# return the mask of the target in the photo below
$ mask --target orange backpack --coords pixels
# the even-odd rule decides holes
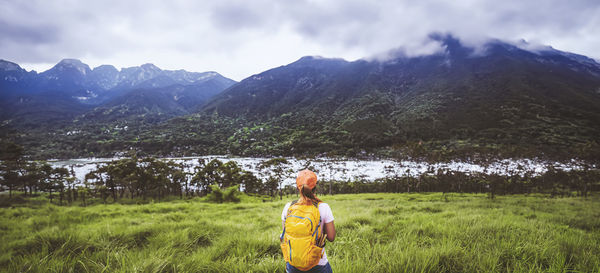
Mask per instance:
[[[281,237],[281,247],[285,261],[299,270],[306,271],[317,265],[323,254],[324,240],[324,235],[321,230],[321,220],[317,202],[310,205],[298,204],[293,200],[288,210],[285,219],[284,228]]]

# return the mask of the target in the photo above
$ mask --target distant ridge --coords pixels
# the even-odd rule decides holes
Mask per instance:
[[[0,103],[3,107],[0,111],[0,116],[5,124],[15,127],[45,126],[63,122],[69,122],[77,116],[98,107],[107,108],[103,105],[109,102],[112,107],[124,107],[129,110],[120,114],[118,118],[130,119],[127,113],[136,113],[140,115],[152,115],[156,112],[169,114],[161,116],[160,120],[189,112],[213,95],[232,85],[236,82],[213,71],[199,73],[182,70],[163,70],[150,63],[118,70],[113,65],[102,65],[92,69],[86,64],[76,59],[63,59],[53,67],[41,73],[28,72],[15,63],[0,59]],[[130,93],[139,90],[147,90],[146,98],[154,101],[165,100],[163,91],[173,93],[177,86],[188,90],[181,94],[177,94],[179,100],[185,97],[181,102],[185,107],[166,102],[161,105],[168,108],[145,107],[141,102],[135,102],[130,98],[121,102],[118,98],[125,98]],[[101,117],[101,120],[114,120],[115,118]],[[171,94],[169,99],[174,100],[175,94]],[[131,108],[142,107],[136,111]]]

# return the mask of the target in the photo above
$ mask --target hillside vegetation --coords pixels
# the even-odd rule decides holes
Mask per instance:
[[[600,148],[597,137],[600,133],[600,65],[575,62],[575,55],[557,51],[531,52],[495,40],[486,45],[484,53],[474,54],[475,49],[462,45],[459,40],[449,36],[439,38],[446,49],[443,53],[411,58],[402,56],[383,62],[365,61],[346,62],[342,60],[306,57],[286,66],[276,68],[248,78],[218,95],[204,107],[204,113],[226,117],[247,127],[232,129],[236,132],[226,147],[234,153],[250,155],[275,153],[280,154],[325,153],[337,155],[354,155],[364,152],[392,156],[400,154],[437,160],[484,155],[502,157],[544,157],[567,160],[571,158],[596,159]]]
[[[600,200],[597,195],[589,198],[548,198],[544,196],[501,196],[492,201],[483,194],[379,194],[321,196],[332,208],[338,233],[335,241],[325,247],[334,272],[600,272]],[[284,272],[284,263],[280,253],[278,236],[281,231],[280,214],[286,201],[264,202],[244,195],[240,204],[212,204],[197,198],[186,200],[138,205],[119,204],[63,207],[49,204],[42,197],[14,207],[0,209],[0,268],[1,272]],[[286,196],[288,202],[296,196]]]
[[[478,49],[467,46],[451,35],[433,35],[432,39],[441,44],[444,51],[416,58],[394,53],[388,60],[361,60],[350,62],[340,59],[304,57],[295,62],[253,75],[237,83],[212,72],[211,80],[182,81],[183,85],[171,76],[175,74],[201,76],[183,71],[162,71],[151,64],[131,69],[157,76],[140,83],[128,82],[92,94],[81,93],[81,77],[76,70],[62,76],[59,87],[42,80],[46,92],[27,94],[25,85],[6,98],[0,93],[0,137],[23,145],[28,155],[36,159],[90,157],[109,157],[135,150],[144,155],[179,156],[226,154],[249,156],[375,156],[391,158],[415,158],[439,161],[499,158],[538,158],[562,161],[577,159],[598,162],[600,153],[600,64],[587,57],[553,49],[528,50],[513,44],[492,40]],[[60,65],[70,67],[76,62],[71,61]],[[93,108],[89,103],[100,100]]]

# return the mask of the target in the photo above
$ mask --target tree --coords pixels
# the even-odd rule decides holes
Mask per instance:
[[[265,160],[259,164],[258,168],[263,171],[268,171],[269,175],[267,179],[267,187],[269,188],[271,197],[276,193],[274,192],[281,188],[281,186],[284,177],[290,175],[292,172],[290,163],[287,159],[283,158],[272,158],[274,159]],[[280,193],[280,199],[282,199],[282,195]]]
[[[53,199],[53,192],[58,191],[60,200],[60,205],[62,205],[64,194],[64,184],[65,178],[69,175],[69,171],[63,167],[57,168],[53,168],[48,164],[44,164],[41,169],[44,174],[43,189],[49,193],[50,203]]]
[[[142,170],[138,165],[139,161],[134,154],[132,158],[124,159],[117,161],[118,172],[115,172],[115,175],[118,175],[117,182],[121,192],[121,199],[125,192],[128,191],[132,200],[135,194],[138,190],[141,178],[140,178]]]
[[[186,165],[183,163],[177,163],[173,161],[169,161],[169,166],[171,167],[172,171],[170,175],[170,178],[172,182],[172,190],[179,193],[181,200],[183,197],[184,190],[182,185],[185,185],[185,192],[187,197],[188,187],[188,179],[189,173],[185,172]]]
[[[213,159],[202,167],[197,169],[197,171],[192,180],[203,192],[208,193],[211,191],[210,185],[217,184],[221,189],[240,184],[240,179],[243,174],[243,170],[239,167],[235,161],[231,161],[224,163],[217,159]]]
[[[67,202],[68,200],[69,204],[73,202],[72,201],[76,199],[77,193],[75,190],[74,186],[76,183],[78,181],[72,166],[69,172],[69,177],[65,178],[67,190]]]
[[[78,186],[77,189],[78,194],[82,200],[83,206],[86,206],[86,198],[89,192],[89,190],[86,185],[86,187]]]
[[[97,169],[90,172],[85,175],[84,183],[87,185],[91,185],[93,190],[92,193],[93,196],[96,197],[98,192],[102,186],[103,188],[104,186],[102,176],[102,174],[98,171],[99,169],[98,167]]]
[[[205,193],[209,193],[211,191],[210,186],[214,184],[217,184],[221,177],[220,169],[223,164],[220,160],[214,159],[209,162],[205,164],[203,160],[201,161],[199,165],[196,169],[197,171],[193,178],[192,177],[192,182],[199,188],[201,192]]]
[[[9,198],[12,198],[12,193],[14,189],[18,187],[21,181],[21,174],[23,166],[22,158],[23,148],[20,146],[12,142],[5,142],[3,141],[0,145],[0,168],[1,184],[9,189]]]
[[[68,177],[69,173],[68,169],[67,169],[63,167],[59,168],[55,168],[53,174],[53,178],[55,182],[56,188],[58,189],[59,193],[59,204],[62,205],[64,197],[64,193],[66,178]]]
[[[190,193],[190,189],[189,189],[191,177],[192,177],[192,173],[188,171],[187,170],[191,168],[192,164],[187,164],[185,162],[177,163],[179,164],[175,166],[175,173],[173,174],[173,178],[178,181],[180,185],[184,188],[180,191],[185,194],[186,197],[189,197]]]
[[[168,194],[169,192],[171,180],[170,181],[169,176],[171,169],[168,164],[162,161],[152,157],[141,160],[146,164],[144,168],[144,179],[146,180],[147,186],[146,190],[149,190],[154,193],[154,196],[160,199]]]
[[[26,164],[24,170],[22,177],[21,176],[23,190],[26,194],[28,190],[31,197],[34,192],[38,190],[45,178],[45,174],[43,171],[42,166],[46,165],[47,163],[43,161],[41,162],[34,161]]]
[[[239,179],[240,179],[240,183],[244,186],[244,192],[247,193],[260,193],[262,190],[263,186],[261,180],[258,178],[252,173],[248,171],[243,171],[242,174]]]

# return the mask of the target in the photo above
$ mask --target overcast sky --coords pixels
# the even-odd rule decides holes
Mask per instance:
[[[451,33],[471,44],[478,44],[486,38],[497,38],[509,41],[524,39],[532,43],[550,45],[558,49],[581,54],[600,60],[600,0],[495,0],[491,1],[459,0],[438,1],[432,0],[407,1],[393,0],[220,0],[211,1],[157,0],[128,1],[124,0],[89,1],[68,0],[0,0],[0,58],[19,63],[24,69],[47,70],[63,58],[77,58],[93,67],[103,64],[113,64],[118,68],[153,63],[162,69],[185,69],[191,71],[216,71],[236,81],[274,67],[287,64],[307,55],[344,58],[350,60],[374,56],[399,47],[409,54],[424,54],[436,50],[435,45],[427,42],[427,35],[433,32]]]

